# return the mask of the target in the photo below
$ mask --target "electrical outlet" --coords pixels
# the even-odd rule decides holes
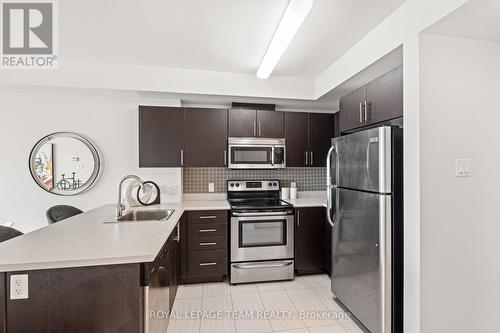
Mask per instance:
[[[215,192],[215,190],[214,183],[209,183],[208,186],[208,192],[211,193]]]
[[[11,300],[20,299],[28,299],[28,274],[20,274],[16,275],[11,275],[10,278],[10,298]]]
[[[469,159],[456,159],[455,164],[455,173],[456,177],[470,177],[471,175],[471,160]]]
[[[168,186],[168,194],[171,195],[176,195],[177,193],[177,186],[173,185],[169,185],[171,186]]]

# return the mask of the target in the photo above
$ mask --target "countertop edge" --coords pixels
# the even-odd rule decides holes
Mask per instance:
[[[18,264],[8,263],[4,265],[0,265],[0,273],[37,270],[70,268],[128,264],[145,263],[154,261],[161,248],[161,246],[155,254],[141,254],[133,256],[115,257],[108,257],[85,259],[78,258],[60,261],[41,261],[32,263],[24,262]],[[170,208],[175,209],[176,213],[174,219],[169,222],[172,227],[165,240],[163,240],[162,246],[174,230],[175,226],[180,220],[184,212],[203,210],[230,210],[230,206],[228,200],[188,200],[181,202],[163,203],[155,207]],[[305,197],[303,198],[284,200],[290,202],[295,208],[318,207],[326,206],[324,197]],[[139,208],[142,209],[154,209],[155,206]],[[108,205],[104,205],[95,209],[101,208]]]

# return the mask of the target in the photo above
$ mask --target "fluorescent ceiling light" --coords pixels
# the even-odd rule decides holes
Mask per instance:
[[[278,26],[256,74],[259,79],[267,79],[274,69],[286,49],[299,29],[311,9],[313,5],[313,0],[290,0],[290,1]]]

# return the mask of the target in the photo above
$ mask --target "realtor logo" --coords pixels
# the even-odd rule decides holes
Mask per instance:
[[[54,3],[50,1],[30,2],[8,1],[2,1],[2,68],[55,68],[57,64],[57,57],[55,53],[55,26]]]

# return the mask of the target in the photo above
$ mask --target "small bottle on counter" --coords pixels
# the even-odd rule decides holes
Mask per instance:
[[[296,182],[291,182],[290,193],[290,199],[296,199],[297,197],[297,191]]]
[[[290,188],[286,187],[282,187],[281,190],[281,199],[289,199],[290,195]]]

